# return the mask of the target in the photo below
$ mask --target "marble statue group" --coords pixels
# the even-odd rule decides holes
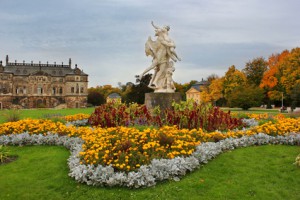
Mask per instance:
[[[149,36],[145,44],[145,52],[147,56],[151,56],[153,58],[152,63],[141,75],[136,76],[138,81],[148,72],[151,70],[154,70],[154,74],[153,74],[148,87],[154,89],[154,92],[171,93],[175,92],[175,88],[174,83],[172,76],[175,70],[174,66],[174,62],[180,61],[181,60],[178,56],[175,50],[176,46],[173,40],[169,38],[169,34],[170,27],[166,26],[160,27],[155,25],[152,21],[151,23],[155,30],[155,36],[157,37],[156,42],[152,40],[151,36]]]

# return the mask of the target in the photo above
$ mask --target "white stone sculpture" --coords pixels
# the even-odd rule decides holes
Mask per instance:
[[[145,45],[145,52],[147,56],[152,56],[153,58],[151,66],[146,69],[140,76],[136,76],[139,82],[145,74],[151,70],[154,70],[154,73],[148,87],[153,88],[155,92],[167,93],[171,93],[175,92],[174,82],[172,78],[173,73],[175,70],[174,66],[174,62],[180,61],[181,60],[177,55],[175,51],[176,46],[173,40],[169,38],[168,32],[171,28],[169,26],[165,26],[161,28],[155,25],[152,21],[151,23],[155,30],[155,36],[157,36],[156,41],[153,41],[150,36],[149,36],[147,41]]]

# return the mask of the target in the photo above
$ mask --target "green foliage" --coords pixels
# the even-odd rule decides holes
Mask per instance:
[[[66,122],[62,117],[64,116],[60,113],[46,113],[45,115],[44,113],[42,118],[48,119],[54,121],[52,122],[57,122],[66,123]]]
[[[259,86],[263,77],[264,72],[267,70],[267,66],[268,64],[266,60],[262,57],[257,57],[259,58],[256,58],[251,61],[247,62],[243,71],[245,74],[246,75],[248,84],[252,85]]]
[[[103,96],[105,100],[107,96],[112,93],[119,93],[119,94],[121,93],[121,89],[119,88],[114,87],[111,85],[104,85],[102,86],[98,86],[94,88],[94,87],[88,89],[88,93],[93,93],[93,92],[102,94],[102,96]]]
[[[103,94],[96,90],[90,89],[88,91],[88,97],[87,101],[89,105],[90,104],[94,106],[97,106],[105,103],[105,99]]]
[[[153,92],[153,89],[149,88],[148,86],[150,82],[152,75],[153,74],[146,74],[146,75],[142,77],[142,78],[138,84],[128,84],[126,89],[122,96],[123,96],[124,102],[129,103],[135,102],[136,103],[140,104],[144,104],[145,98],[145,93]]]
[[[9,151],[5,146],[1,145],[0,146],[0,163],[4,163],[9,157]]]
[[[270,100],[269,102],[268,100],[266,109],[272,109],[272,106]]]
[[[292,103],[291,107],[293,108],[291,109],[295,109],[298,106],[300,106],[300,79],[299,82],[294,85],[291,95]]]
[[[235,68],[235,67],[233,64],[228,70],[225,75],[223,84],[224,92],[224,96],[227,101],[229,107],[233,107],[231,100],[232,100],[232,96],[235,92],[236,89],[245,85],[246,83],[246,78],[245,74]]]
[[[4,115],[6,123],[7,122],[12,122],[19,121],[21,118],[20,111],[17,109],[10,109],[12,110],[8,110]]]
[[[245,86],[243,87],[239,87],[234,90],[231,95],[231,105],[234,107],[239,107],[243,109],[243,110],[247,110],[252,107],[256,106],[260,106],[264,97],[263,90],[258,87],[254,86]]]
[[[259,121],[259,125],[258,123],[259,126],[269,122],[275,123],[277,121],[273,118],[270,118],[266,119],[260,119]]]

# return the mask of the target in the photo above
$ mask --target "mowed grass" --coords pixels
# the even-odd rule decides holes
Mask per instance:
[[[18,110],[17,112],[21,113],[20,114],[21,119],[29,118],[33,119],[37,119],[50,117],[71,115],[77,114],[79,113],[90,114],[93,112],[95,108],[93,107],[89,107],[91,108],[83,108],[63,109],[30,109]],[[10,112],[14,112],[16,111],[8,110],[0,110],[0,123],[2,123],[6,122],[6,116],[9,115]]]
[[[18,159],[14,162],[0,166],[0,200],[11,199],[99,199],[172,199],[252,199],[300,199],[300,169],[292,164],[295,160],[296,156],[300,153],[300,146],[265,145],[239,149],[222,154],[199,169],[187,175],[179,182],[167,181],[160,183],[154,187],[141,189],[115,188],[89,186],[78,183],[68,176],[67,159],[70,153],[64,147],[48,146],[37,146],[9,147],[11,154],[18,155]]]
[[[234,108],[222,107],[221,109],[224,111],[229,111],[229,110],[234,113],[245,113],[260,114],[267,113],[273,115],[275,115],[281,113],[279,110],[280,108],[267,109],[263,108],[251,108],[248,110],[244,110],[240,108]]]

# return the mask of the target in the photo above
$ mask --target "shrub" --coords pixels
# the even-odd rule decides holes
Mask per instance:
[[[296,158],[295,163],[294,164],[299,167],[300,167],[300,153]]]
[[[126,106],[126,104],[113,101],[102,105],[96,108],[94,112],[95,113],[92,113],[88,121],[91,125],[95,126],[108,127],[127,126],[140,125],[150,125],[152,121],[152,118],[150,112],[145,105],[138,106],[140,105],[136,104],[129,104],[129,106]]]
[[[243,109],[243,110],[247,110],[252,107],[261,105],[263,98],[264,97],[263,90],[257,87],[253,86],[247,86],[243,87],[239,87],[236,89],[234,91],[231,95],[231,102],[233,107],[239,107]]]
[[[8,158],[9,156],[9,152],[5,146],[1,145],[0,146],[0,163],[4,163]]]
[[[131,104],[127,107],[125,104],[112,102],[97,107],[89,119],[89,124],[94,126],[109,127],[125,126],[146,125],[151,125],[159,127],[166,126],[177,126],[178,128],[197,129],[201,128],[207,131],[221,130],[222,131],[240,128],[243,126],[242,120],[235,118],[230,115],[230,111],[227,113],[223,112],[219,107],[214,107],[210,104],[199,104],[193,101],[185,101],[187,102],[175,103],[174,102],[171,109],[166,109],[162,115],[159,109],[154,109],[154,115],[152,115],[145,105]]]
[[[6,112],[8,113],[5,113],[5,121],[8,122],[15,122],[20,120],[21,118],[20,111],[17,109],[12,109]]]
[[[191,101],[183,102],[178,104],[174,103],[172,109],[166,110],[165,115],[165,125],[175,125],[179,128],[196,129],[202,128],[206,131],[211,131],[218,130],[222,131],[229,130],[237,128],[242,128],[243,124],[241,119],[233,118],[230,114],[230,110],[227,114],[218,107],[214,107],[210,104],[199,104],[195,102]]]
[[[43,117],[43,118],[48,119],[54,122],[59,122],[63,123],[67,122],[63,119],[63,115],[60,113],[46,113],[48,114],[44,114]]]

